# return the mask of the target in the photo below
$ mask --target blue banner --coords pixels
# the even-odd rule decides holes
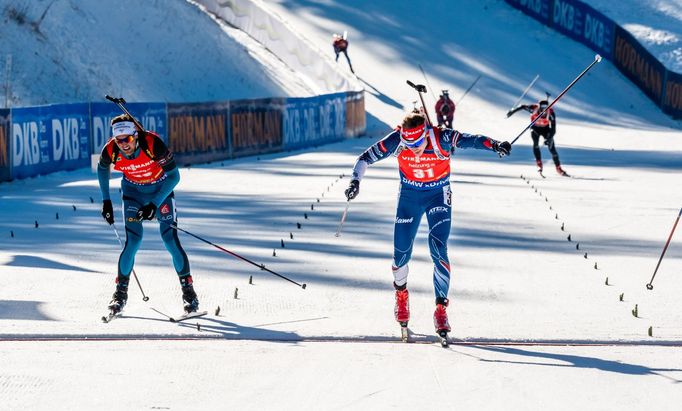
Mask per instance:
[[[346,131],[346,92],[306,98],[287,98],[284,114],[284,132],[283,145],[286,150],[337,141],[343,139]]]
[[[168,113],[168,137],[169,147],[174,153],[179,163],[183,164],[212,161],[230,157],[230,148],[228,142],[228,116],[229,102],[208,102],[206,103],[195,103],[181,104],[169,103],[167,107]]]
[[[524,13],[549,26],[552,0],[506,0],[507,3],[520,10]]]
[[[11,163],[10,158],[11,148],[10,143],[11,141],[9,132],[10,116],[10,109],[0,109],[0,181],[9,181],[11,178]]]
[[[20,108],[11,110],[12,178],[24,178],[62,170],[71,170],[88,166],[90,162],[89,129],[89,104],[85,103],[44,106],[31,108]]]
[[[118,106],[110,102],[90,103],[91,116],[92,144],[92,154],[99,154],[105,144],[111,137],[111,119],[119,115],[123,114]],[[157,133],[166,143],[168,142],[166,120],[167,116],[165,103],[127,103],[125,107],[143,126],[147,130]]]
[[[614,22],[589,6],[580,1],[574,0],[554,0],[552,10],[551,27],[553,27],[558,31],[586,45],[599,53],[604,57],[610,59],[612,55],[614,34],[615,26]]]
[[[281,150],[283,137],[282,119],[283,115],[284,99],[280,98],[245,100],[230,102],[230,136],[232,156],[237,157],[251,154],[269,152]]]
[[[667,78],[665,90],[665,95],[663,101],[662,108],[664,112],[673,116],[674,118],[678,119],[682,118],[682,74],[670,71],[667,71]]]

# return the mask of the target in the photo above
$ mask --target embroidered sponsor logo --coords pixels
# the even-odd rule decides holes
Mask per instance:
[[[164,204],[161,208],[160,210],[161,214],[168,214],[170,212],[170,208],[168,204]]]
[[[448,207],[439,206],[431,208],[428,213],[429,215],[440,212],[448,212],[449,210],[449,208]]]
[[[397,224],[401,224],[412,223],[414,218],[413,217],[407,218],[402,218],[396,217],[396,219],[395,223]]]

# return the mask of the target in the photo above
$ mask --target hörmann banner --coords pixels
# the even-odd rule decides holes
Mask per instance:
[[[286,107],[284,113],[284,134],[283,145],[285,149],[292,149],[321,144],[343,139],[346,132],[346,93],[337,93],[327,95],[305,98],[286,98]]]
[[[72,170],[90,165],[89,126],[89,103],[79,103],[77,104],[65,104],[26,108],[11,109],[12,178],[24,178],[62,170]]]
[[[613,48],[613,44],[615,25],[613,21],[591,7],[579,1],[573,0],[554,0],[550,22],[550,26],[572,38],[586,45],[599,53],[606,58],[611,59]]]
[[[682,118],[682,74],[670,71],[667,71],[667,80],[665,84],[665,92],[662,107],[664,112],[671,115],[677,119]]]
[[[229,102],[208,102],[206,103],[190,103],[186,104],[172,103],[167,104],[168,120],[168,141],[169,147],[174,153],[179,164],[183,164],[214,161],[231,157],[228,139],[228,116]]]
[[[10,159],[11,152],[9,128],[10,122],[10,109],[0,109],[0,181],[9,181],[11,178],[11,163]]]
[[[236,157],[259,153],[271,152],[281,150],[283,137],[283,121],[284,99],[280,98],[230,101],[229,120],[229,126],[232,156]]]
[[[90,103],[91,117],[92,143],[92,154],[99,154],[103,146],[111,137],[111,119],[119,115],[123,114],[117,106],[111,103],[101,102],[101,103]],[[167,135],[166,118],[167,116],[165,103],[127,103],[125,107],[143,126],[147,130],[157,133],[166,143],[168,142]]]
[[[364,91],[358,92],[348,92],[346,98],[346,106],[345,137],[349,138],[364,135],[366,130],[366,116],[364,100]]]
[[[664,89],[663,85],[665,78],[666,68],[630,34],[630,33],[618,26],[615,31],[615,37],[613,55],[612,59],[616,67],[627,77],[641,89],[659,106],[662,99]]]

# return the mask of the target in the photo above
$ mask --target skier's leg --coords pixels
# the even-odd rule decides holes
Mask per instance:
[[[432,196],[426,208],[426,213],[429,226],[429,234],[428,239],[431,257],[434,264],[433,279],[436,302],[442,303],[447,298],[449,289],[450,277],[450,265],[447,250],[447,244],[451,226],[451,194],[450,185],[443,187],[441,192],[436,191]]]
[[[118,275],[129,278],[131,272],[134,264],[136,254],[141,244],[143,233],[143,229],[142,222],[136,219],[137,212],[142,205],[141,202],[132,197],[123,194],[123,212],[125,225],[126,239],[124,247],[120,255],[118,263]]]
[[[536,160],[536,162],[540,162],[541,164],[541,152],[539,146],[539,141],[540,135],[536,130],[532,129],[531,130],[531,136],[533,143],[533,148],[532,148],[534,156]]]
[[[190,273],[190,268],[188,258],[183,248],[180,243],[178,236],[177,231],[171,227],[177,220],[174,196],[172,192],[158,207],[158,213],[157,217],[159,221],[159,226],[162,239],[166,248],[171,255],[175,269],[179,277],[187,277]]]
[[[419,203],[418,192],[415,190],[403,189],[401,188],[394,227],[394,247],[392,271],[393,271],[395,285],[400,287],[406,284],[409,270],[408,265],[412,253],[414,241],[423,211]]]
[[[351,62],[347,53],[348,52],[344,50],[343,52],[345,56],[349,66],[351,72],[354,74],[354,71]]]
[[[558,153],[556,149],[555,143],[553,137],[545,137],[546,144],[552,156],[555,166],[560,166],[560,161]]]

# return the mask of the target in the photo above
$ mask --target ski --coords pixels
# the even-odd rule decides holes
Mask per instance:
[[[176,322],[180,322],[188,319],[201,317],[207,315],[207,311],[196,312],[188,313],[184,313],[178,316],[174,317],[164,313],[153,307],[150,307],[150,309],[167,318],[171,322],[175,323]]]
[[[108,323],[121,316],[121,312],[116,313],[110,312],[108,315],[100,317],[103,323]]]
[[[203,311],[199,312],[185,313],[177,317],[169,317],[169,321],[172,322],[180,322],[184,320],[201,317],[207,315],[207,311]]]
[[[400,322],[401,330],[401,340],[406,343],[409,342],[409,331],[407,326],[407,322]]]
[[[447,336],[448,332],[447,330],[440,330],[436,332],[438,336],[442,347],[447,348],[449,345],[448,334]]]

